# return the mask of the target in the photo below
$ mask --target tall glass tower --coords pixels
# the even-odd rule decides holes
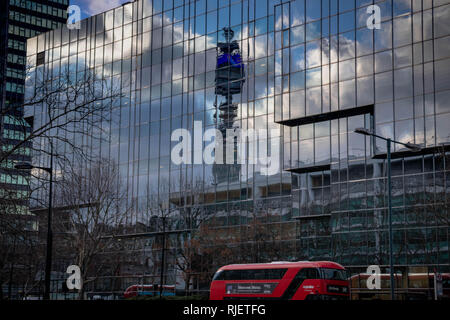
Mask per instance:
[[[112,106],[112,117],[105,125],[109,139],[91,143],[90,153],[114,159],[126,179],[128,198],[132,208],[127,219],[129,240],[144,227],[150,227],[148,199],[158,199],[171,209],[170,230],[193,229],[202,241],[196,263],[196,285],[207,289],[210,275],[222,264],[282,260],[333,260],[345,266],[355,275],[365,272],[368,265],[378,265],[386,273],[389,260],[388,249],[386,148],[382,142],[353,133],[355,129],[362,127],[399,141],[415,143],[422,147],[421,153],[411,153],[397,145],[393,151],[392,172],[394,266],[397,273],[449,272],[449,191],[450,167],[448,145],[450,141],[450,1],[446,0],[340,0],[196,0],[139,0],[84,20],[80,30],[56,29],[29,40],[27,55],[31,62],[43,51],[49,57],[43,66],[29,67],[53,69],[57,65],[76,64],[77,75],[92,69],[119,84],[124,97],[119,106]],[[278,152],[281,166],[276,175],[262,176],[259,165],[173,164],[170,151],[177,142],[171,141],[171,132],[182,127],[193,134],[195,121],[201,121],[204,129],[215,128],[224,133],[228,129],[281,129],[282,146]],[[142,274],[145,283],[151,275],[146,266],[137,262],[127,273],[129,284]],[[176,283],[182,273],[175,263],[168,263],[165,283]],[[148,242],[141,241],[135,252],[146,261],[153,240],[149,235]],[[178,235],[171,234],[169,249],[175,257],[184,247]],[[200,228],[186,219],[186,212],[201,212]],[[39,109],[26,111],[36,119],[45,118]],[[47,157],[36,158],[40,165],[46,165]],[[378,9],[380,13],[379,22],[372,16]],[[269,136],[263,143],[271,144]]]

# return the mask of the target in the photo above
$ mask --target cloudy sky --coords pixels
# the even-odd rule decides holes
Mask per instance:
[[[91,16],[108,10],[119,6],[123,3],[131,1],[129,0],[70,0],[70,5],[78,5],[81,9],[81,20]]]

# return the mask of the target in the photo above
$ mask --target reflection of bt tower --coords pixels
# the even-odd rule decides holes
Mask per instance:
[[[215,78],[216,109],[218,99],[220,102],[218,109],[218,128],[222,133],[224,145],[223,155],[225,164],[226,154],[226,130],[233,128],[233,122],[237,115],[238,104],[233,102],[233,94],[241,94],[245,74],[244,65],[242,62],[240,47],[237,41],[232,39],[234,35],[234,31],[230,28],[224,28],[223,31],[226,42],[219,42],[217,47],[218,53]],[[240,165],[237,164],[236,157],[237,149],[235,143],[234,153],[235,165],[215,165],[213,170],[216,184],[227,181],[228,176],[230,181],[239,179]]]

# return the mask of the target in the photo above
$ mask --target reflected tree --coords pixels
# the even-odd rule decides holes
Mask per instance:
[[[85,289],[87,284],[97,279],[105,270],[109,270],[111,262],[106,253],[117,249],[117,237],[123,234],[128,212],[126,192],[116,164],[106,159],[99,160],[82,164],[72,167],[67,167],[57,182],[56,202],[58,206],[58,214],[55,218],[55,226],[59,231],[63,240],[56,249],[56,256],[66,257],[81,268],[82,287],[79,291],[79,299],[84,298]]]

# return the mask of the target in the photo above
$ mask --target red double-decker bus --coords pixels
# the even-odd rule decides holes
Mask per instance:
[[[310,262],[308,261],[301,261],[299,262],[277,262],[258,264],[251,264],[229,265],[220,268],[216,273],[213,278],[210,289],[210,300],[253,299],[288,300],[349,300],[349,283],[345,268],[339,264],[333,262],[323,261]]]

